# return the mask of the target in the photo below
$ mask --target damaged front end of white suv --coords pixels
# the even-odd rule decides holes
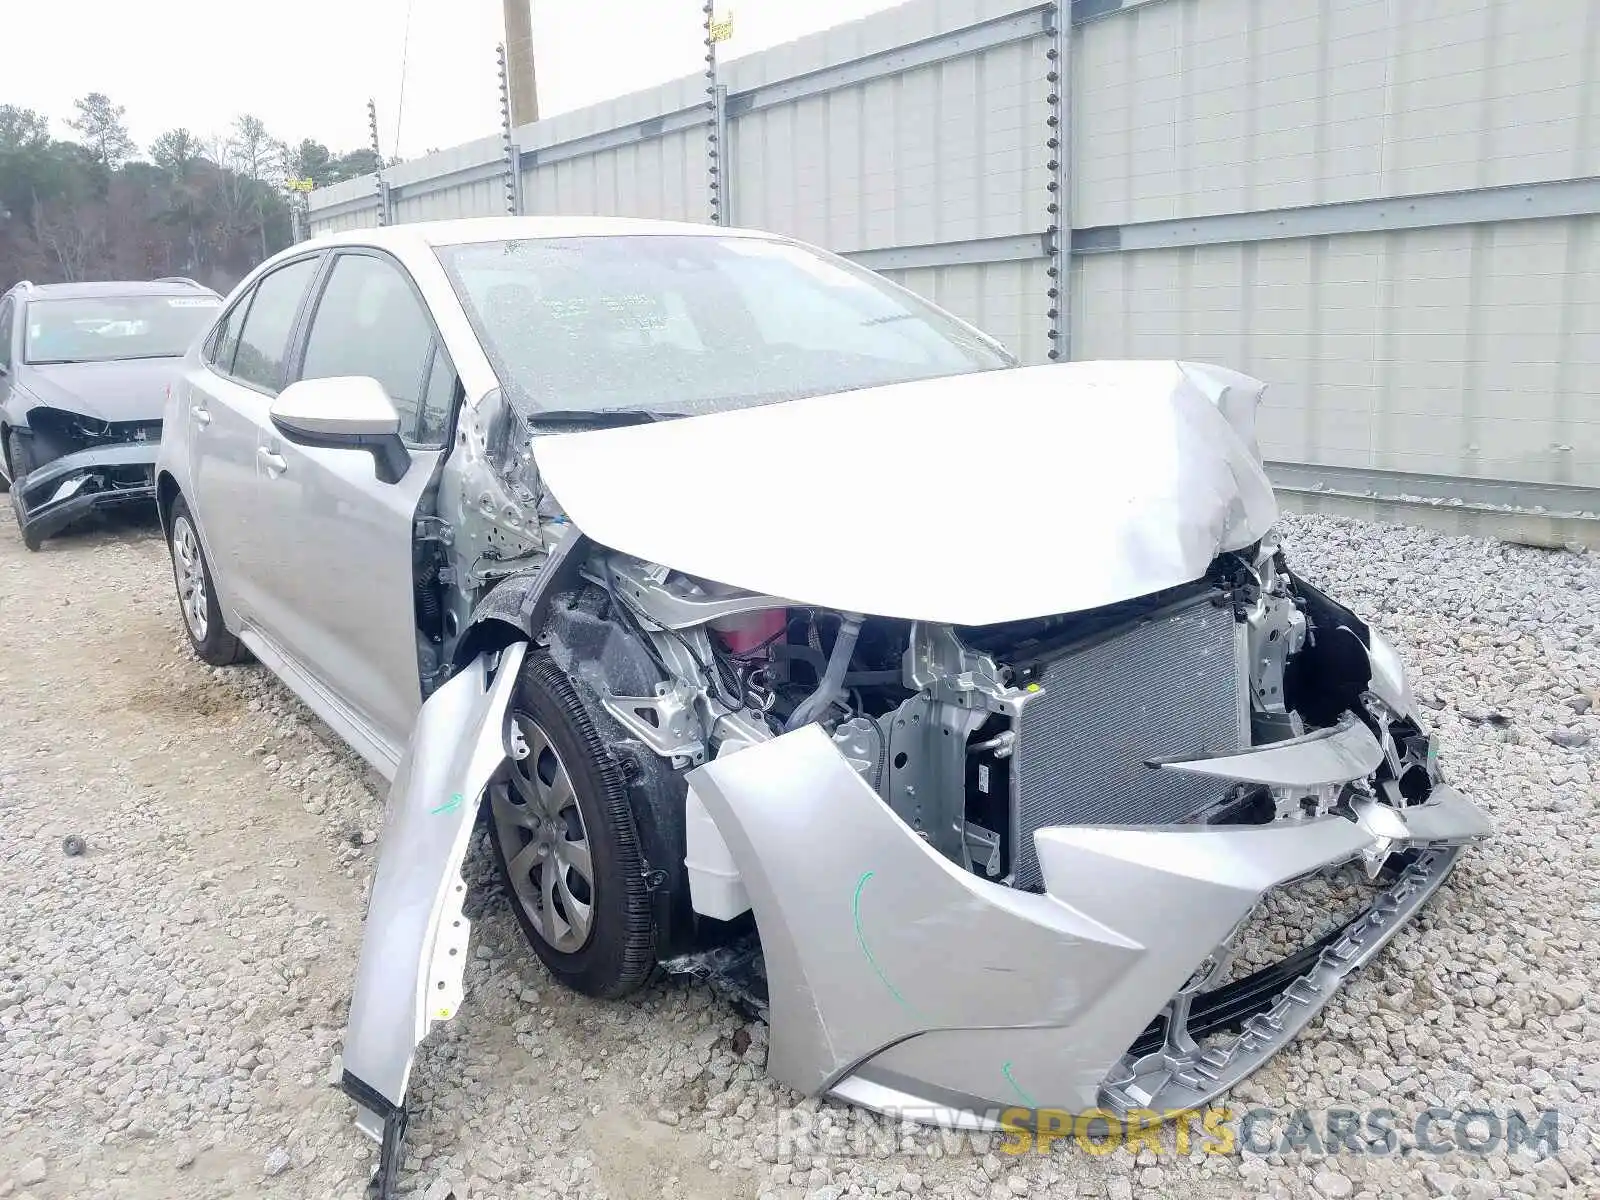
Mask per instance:
[[[1288,1041],[1439,887],[1464,845],[1490,832],[1484,816],[1444,780],[1393,649],[1374,630],[1292,571],[1272,531],[1277,511],[1253,437],[1261,383],[1215,367],[1170,363],[1074,363],[896,385],[686,419],[546,436],[482,405],[454,469],[469,528],[457,547],[463,599],[476,601],[454,676],[429,698],[393,795],[344,1053],[346,1086],[394,1160],[415,1044],[459,1003],[466,939],[460,867],[479,802],[530,749],[507,704],[523,656],[543,656],[567,677],[640,827],[661,965],[723,983],[770,1021],[769,1073],[800,1091],[895,1113],[995,1127],[1006,1110],[1190,1110],[1231,1087]],[[1253,913],[1278,892],[1335,870],[1369,886],[1365,902],[1290,955],[1242,972],[1232,960]],[[758,463],[795,480],[778,499],[757,500],[739,481]]]

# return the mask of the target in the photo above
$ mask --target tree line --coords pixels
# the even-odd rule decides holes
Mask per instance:
[[[0,103],[0,292],[22,278],[38,283],[183,275],[225,292],[263,258],[291,243],[296,233],[291,207],[301,201],[286,185],[292,180],[310,180],[320,187],[373,172],[376,158],[370,149],[338,154],[311,138],[291,146],[273,137],[259,118],[240,115],[226,134],[202,137],[183,127],[159,135],[142,158],[125,122],[125,109],[98,92],[75,101],[75,116],[67,122],[75,140],[54,139],[47,117],[29,109]]]

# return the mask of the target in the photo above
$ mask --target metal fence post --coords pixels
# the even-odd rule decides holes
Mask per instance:
[[[1072,107],[1070,103],[1070,59],[1072,16],[1070,0],[1057,0],[1052,6],[1048,31],[1051,41],[1046,53],[1048,68],[1046,74],[1049,135],[1046,144],[1049,172],[1047,238],[1050,260],[1048,275],[1049,360],[1071,360],[1071,212],[1069,168],[1071,148]]]
[[[514,127],[511,106],[508,65],[505,45],[501,43],[497,48],[501,112],[502,116],[502,141],[506,172],[504,188],[504,200],[507,214],[520,216],[523,212],[523,194],[520,164],[521,158],[520,150],[514,140]]]
[[[706,92],[708,100],[707,155],[709,210],[711,224],[726,225],[731,223],[732,213],[727,133],[727,87],[719,82],[717,44],[731,35],[731,20],[720,23],[714,19],[714,0],[705,0],[703,7],[706,56]]]
[[[377,199],[377,222],[380,227],[390,224],[389,201],[389,188],[383,177],[383,162],[380,145],[375,100],[369,99],[368,109],[371,146],[375,161],[375,188]]]

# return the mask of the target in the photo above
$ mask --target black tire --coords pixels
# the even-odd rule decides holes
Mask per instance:
[[[209,566],[200,543],[192,515],[184,499],[180,496],[174,500],[167,524],[167,537],[179,607],[180,620],[196,656],[211,666],[226,666],[248,660],[250,654],[224,624]],[[190,611],[190,592],[186,590],[186,582],[195,579],[194,571],[203,586],[203,596],[196,601],[197,609],[203,609],[203,620]]]
[[[11,430],[6,438],[11,473],[14,480],[20,482],[41,463],[35,461],[30,443],[17,430]],[[20,531],[24,529],[23,498],[20,488],[11,489],[13,511]],[[23,533],[25,547],[31,551],[39,551],[41,544],[40,539]]]
[[[569,783],[573,803],[565,808],[566,830],[553,836],[572,846],[572,809],[582,818],[578,831],[587,847],[592,879],[588,881],[552,856],[535,862],[533,869],[542,872],[557,869],[565,891],[557,896],[557,911],[570,936],[574,928],[561,912],[561,894],[583,899],[578,885],[588,883],[589,925],[580,945],[559,948],[542,928],[543,877],[525,867],[522,887],[513,874],[513,866],[540,836],[502,815],[512,809],[539,818],[527,792],[507,781],[490,785],[490,837],[511,907],[532,949],[556,979],[584,995],[610,1000],[632,992],[648,979],[655,964],[654,930],[638,835],[623,778],[570,680],[544,651],[532,650],[524,663],[512,701],[512,713],[530,746],[530,757],[509,766],[530,787],[536,774],[551,775],[546,750],[552,750]]]

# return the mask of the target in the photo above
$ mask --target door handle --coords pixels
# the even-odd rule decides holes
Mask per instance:
[[[191,415],[195,422],[203,428],[211,423],[212,418],[209,412],[206,408],[199,406],[191,408]]]
[[[275,478],[285,472],[287,468],[287,463],[284,457],[264,447],[260,447],[257,451],[258,460],[262,463],[270,477]]]

